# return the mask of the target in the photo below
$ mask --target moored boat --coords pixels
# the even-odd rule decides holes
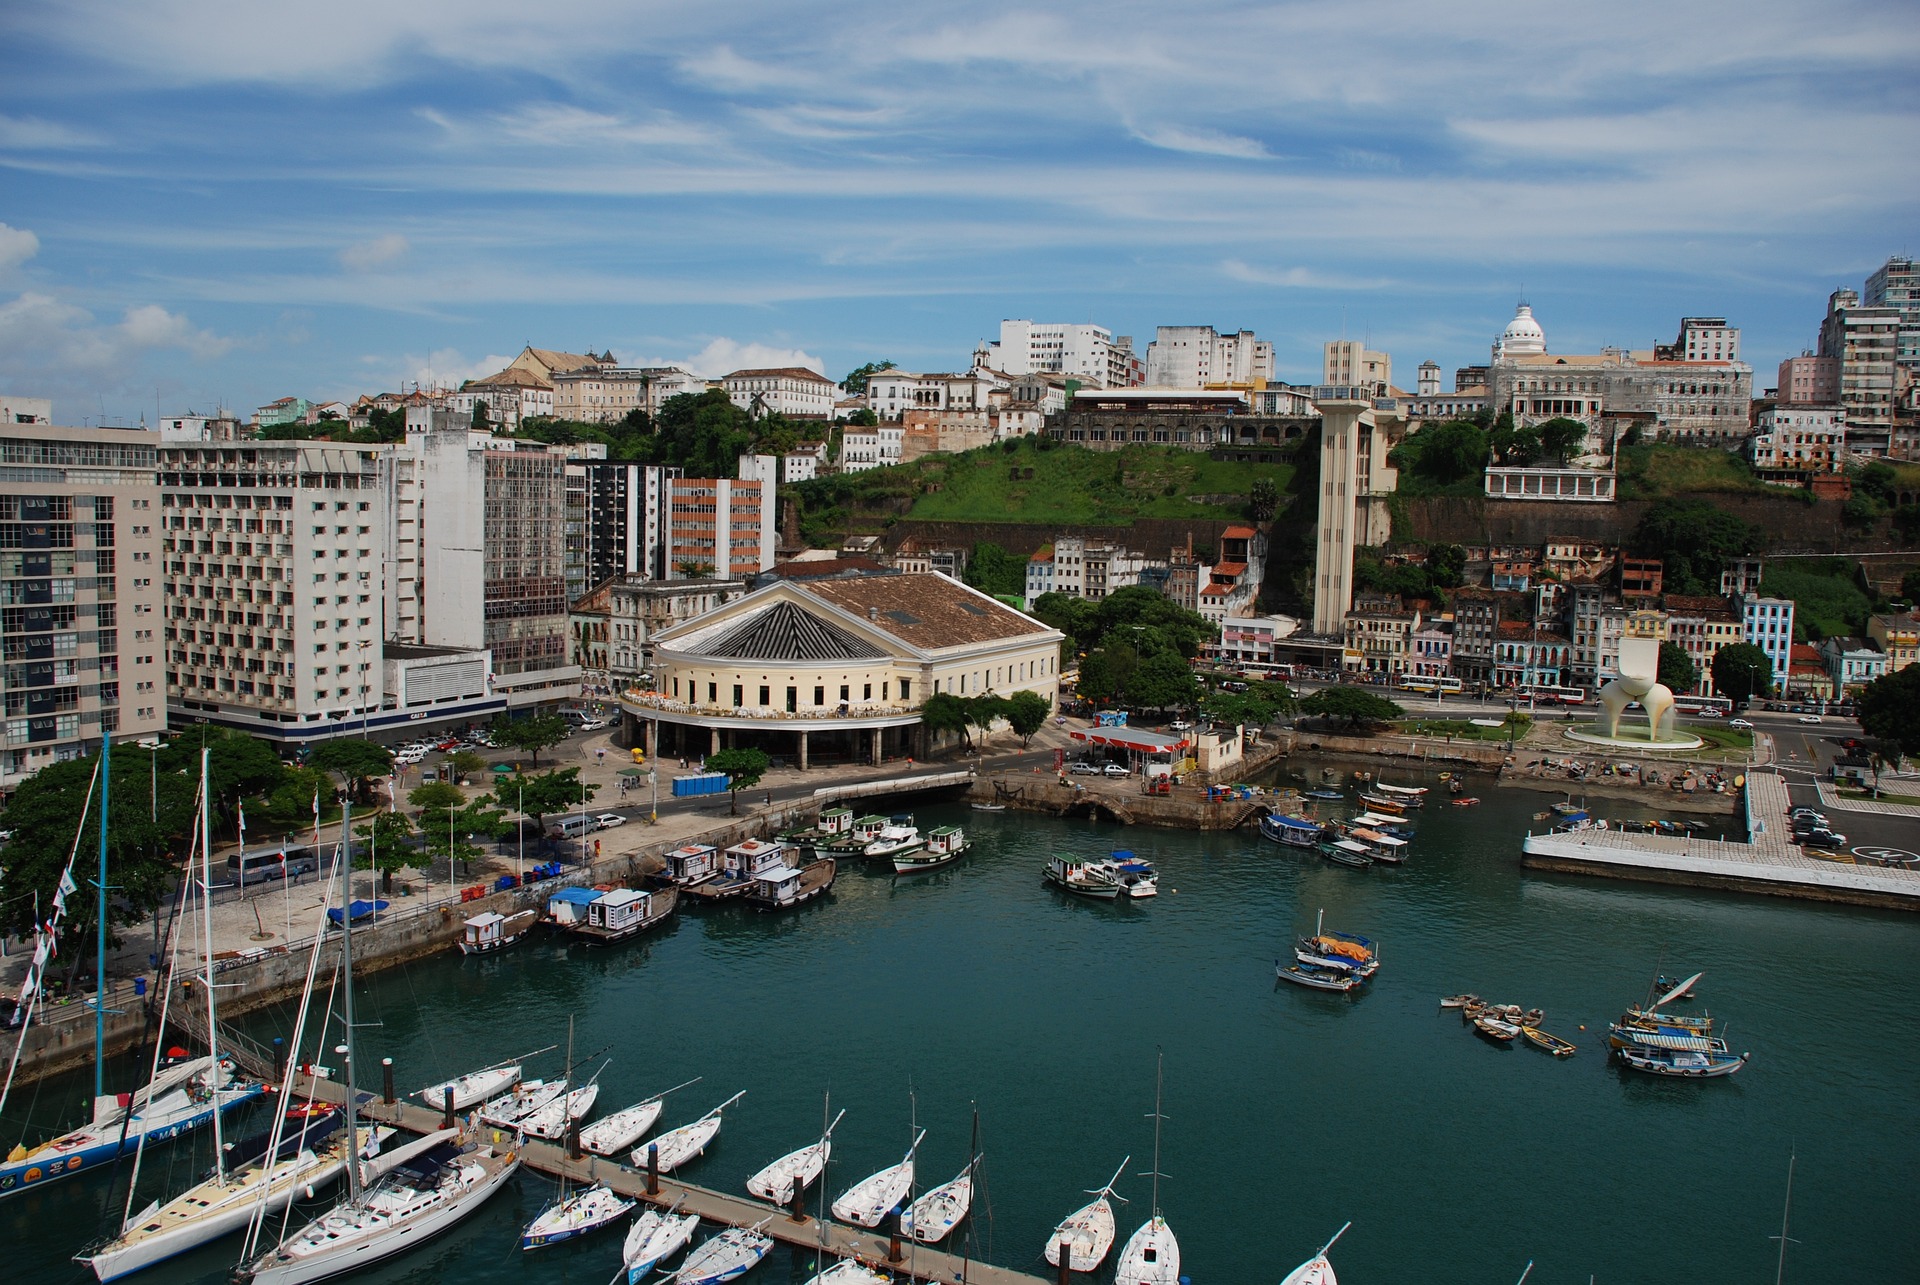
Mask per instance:
[[[1288,964],[1282,960],[1276,960],[1276,975],[1279,979],[1312,989],[1343,993],[1349,993],[1365,984],[1365,978],[1350,972],[1309,967],[1298,964]]]
[[[963,827],[948,825],[934,828],[927,833],[920,848],[898,852],[892,858],[895,874],[915,874],[940,868],[958,860],[973,846],[967,841]]]
[[[1732,1054],[1723,1039],[1713,1039],[1706,1050],[1673,1049],[1633,1046],[1618,1048],[1616,1054],[1623,1064],[1629,1068],[1643,1073],[1676,1078],[1717,1078],[1734,1074],[1745,1066],[1750,1059],[1751,1053]]]
[[[746,1094],[741,1091],[692,1123],[660,1135],[652,1142],[635,1150],[630,1157],[634,1167],[643,1170],[656,1165],[659,1172],[669,1173],[702,1154],[720,1130],[724,1111]]]
[[[831,890],[837,875],[838,861],[831,857],[821,857],[797,869],[781,866],[763,873],[746,896],[746,901],[758,911],[771,911],[791,908],[824,895]]]
[[[955,1178],[930,1190],[912,1202],[903,1217],[903,1227],[921,1244],[935,1244],[949,1235],[970,1210],[974,1192],[974,1172],[979,1160],[977,1156]]]
[[[1472,993],[1464,993],[1445,997],[1439,1002],[1442,1009],[1459,1009],[1478,1002],[1480,997]]]
[[[1408,841],[1366,827],[1356,826],[1347,830],[1346,837],[1364,845],[1372,859],[1377,863],[1398,865],[1405,863]]]
[[[1325,858],[1338,864],[1354,868],[1366,868],[1372,864],[1372,856],[1365,846],[1346,837],[1321,842],[1317,845],[1319,853]]]
[[[724,899],[752,895],[760,879],[790,868],[787,858],[787,848],[779,843],[750,838],[723,850],[720,875],[706,885],[702,895],[710,899]]]
[[[831,1212],[840,1221],[870,1228],[877,1227],[912,1188],[914,1178],[916,1149],[926,1133],[922,1130],[917,1132],[908,1152],[901,1162],[873,1174],[857,1183],[832,1203]]]
[[[617,1221],[635,1206],[636,1202],[617,1195],[604,1185],[597,1184],[573,1196],[559,1201],[541,1213],[522,1233],[520,1246],[523,1251],[561,1243],[574,1239]]]
[[[1402,801],[1406,806],[1415,808],[1423,806],[1428,791],[1428,787],[1406,787],[1375,781],[1374,792]]]
[[[1323,823],[1285,814],[1268,813],[1259,817],[1259,829],[1263,838],[1285,846],[1312,848],[1318,841],[1324,829]]]
[[[584,1118],[590,1111],[599,1093],[598,1083],[590,1083],[569,1091],[520,1119],[517,1125],[519,1131],[531,1137],[553,1140],[563,1137],[570,1125]]]
[[[538,912],[528,909],[506,916],[493,912],[487,912],[465,919],[459,948],[463,954],[472,955],[492,953],[513,945],[525,938],[539,920]]]
[[[716,879],[720,872],[720,857],[717,849],[710,845],[689,843],[664,854],[665,866],[658,877],[660,881],[679,887],[690,887]]]
[[[1151,863],[1127,850],[1115,850],[1107,860],[1087,863],[1089,868],[1111,880],[1119,889],[1120,898],[1138,899],[1157,896],[1157,871]]]
[[[1339,801],[1347,798],[1343,791],[1322,788],[1304,791],[1301,797],[1324,801]]]
[[[1296,943],[1295,956],[1299,963],[1310,968],[1352,973],[1363,978],[1371,977],[1378,969],[1380,963],[1378,945],[1371,939],[1361,935],[1324,929],[1323,912],[1317,917],[1314,935],[1300,937]]]
[[[505,1092],[518,1081],[522,1072],[522,1065],[515,1063],[471,1072],[421,1090],[416,1093],[430,1108],[443,1109],[448,1105],[447,1094],[452,1093],[451,1108],[461,1110],[496,1097]]]
[[[1466,797],[1452,800],[1452,805],[1456,807],[1468,807],[1480,805],[1481,800],[1477,797]]]
[[[815,851],[837,855],[863,855],[870,844],[876,840],[888,824],[887,818],[876,815],[867,815],[853,820],[844,832],[829,841],[815,845]]]
[[[511,1092],[491,1100],[481,1107],[478,1118],[482,1123],[508,1131],[516,1130],[521,1120],[558,1099],[567,1087],[563,1082],[549,1082],[542,1080],[530,1080],[515,1085]]]
[[[622,1254],[628,1285],[635,1285],[663,1261],[681,1250],[691,1241],[699,1222],[698,1215],[677,1213],[685,1198],[684,1193],[668,1210],[650,1209],[637,1218],[624,1239]]]
[[[1518,1037],[1522,1028],[1518,1025],[1487,1014],[1482,1014],[1471,1021],[1477,1034],[1500,1047],[1510,1048]]]
[[[1404,800],[1369,792],[1362,792],[1359,797],[1367,807],[1393,814],[1403,814],[1408,808],[1408,803]]]
[[[830,1157],[832,1132],[844,1114],[843,1110],[828,1125],[819,1139],[772,1162],[748,1179],[746,1185],[750,1193],[771,1203],[784,1206],[792,1201],[797,1191],[802,1191],[821,1176]]]
[[[1571,1057],[1577,1050],[1577,1046],[1562,1038],[1540,1030],[1533,1026],[1523,1026],[1521,1030],[1524,1037],[1530,1044],[1558,1058]]]
[[[634,1105],[613,1113],[580,1131],[579,1140],[582,1149],[595,1155],[613,1156],[633,1146],[654,1124],[662,1112],[665,1095],[698,1082],[701,1077],[696,1078]]]
[[[867,845],[863,850],[863,855],[870,857],[890,858],[922,848],[926,842],[909,814],[900,814],[892,818]]]
[[[1115,1267],[1115,1285],[1176,1285],[1179,1280],[1180,1250],[1178,1243],[1158,1205],[1160,1131],[1164,1118],[1161,1111],[1161,1069],[1164,1059],[1157,1059],[1156,1082],[1154,1161],[1152,1172],[1152,1211],[1148,1220],[1137,1229],[1123,1247]]]
[[[1121,891],[1117,883],[1096,868],[1097,863],[1084,863],[1057,856],[1050,859],[1042,877],[1068,893],[1091,898],[1110,900],[1117,898]]]
[[[1350,1226],[1350,1222],[1345,1225],[1310,1259],[1292,1271],[1281,1281],[1281,1285],[1337,1285],[1337,1279],[1329,1260],[1328,1255],[1333,1245]]]
[[[743,1275],[762,1260],[773,1245],[773,1239],[765,1234],[765,1227],[771,1222],[770,1218],[745,1228],[731,1228],[710,1239],[690,1253],[671,1279],[674,1285],[720,1285]]]
[[[1058,1267],[1063,1246],[1068,1256],[1068,1266],[1073,1272],[1088,1273],[1097,1269],[1111,1248],[1116,1234],[1116,1222],[1109,1198],[1120,1199],[1114,1192],[1114,1184],[1130,1160],[1130,1156],[1122,1161],[1109,1183],[1089,1191],[1096,1199],[1062,1220],[1055,1228],[1043,1253],[1049,1265]]]

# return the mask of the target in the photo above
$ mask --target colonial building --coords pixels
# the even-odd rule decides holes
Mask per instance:
[[[1010,696],[1025,689],[1057,702],[1060,632],[954,580],[930,572],[814,581],[780,580],[653,637],[653,694],[630,693],[621,700],[632,742],[655,754],[695,758],[729,747],[756,746],[793,759],[804,769],[812,757],[876,763],[889,756],[925,754],[927,736],[919,721],[925,701],[934,694]]]
[[[1889,657],[1868,639],[1854,636],[1833,636],[1821,640],[1819,647],[1820,655],[1832,680],[1836,698],[1848,698],[1858,694],[1865,686],[1886,674],[1889,667]]]
[[[1812,475],[1840,473],[1845,465],[1846,429],[1840,410],[1832,407],[1775,407],[1761,412],[1755,434],[1748,442],[1748,456],[1756,472],[1767,480],[1789,485],[1805,485]]]
[[[589,677],[601,679],[617,692],[637,682],[649,669],[648,644],[655,633],[696,618],[747,592],[747,582],[742,579],[697,579],[658,581],[634,575],[619,575],[603,581],[574,603],[570,612],[575,661]]]
[[[792,418],[831,419],[839,390],[832,380],[804,367],[735,370],[719,381],[733,403],[753,415],[776,414]]]
[[[1788,689],[1793,647],[1795,604],[1792,600],[1760,596],[1756,593],[1745,593],[1740,596],[1743,641],[1758,647],[1767,654],[1772,668],[1774,690],[1784,693]]]
[[[1920,658],[1920,616],[1909,610],[1896,613],[1875,613],[1868,618],[1867,635],[1886,655],[1886,673],[1899,672]]]

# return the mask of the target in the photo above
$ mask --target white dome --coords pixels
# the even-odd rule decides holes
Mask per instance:
[[[1534,318],[1528,305],[1522,304],[1517,307],[1516,315],[1503,332],[1498,347],[1500,354],[1505,356],[1545,354],[1547,350],[1543,330]]]

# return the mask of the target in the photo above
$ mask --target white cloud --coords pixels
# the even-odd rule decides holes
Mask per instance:
[[[340,263],[350,271],[365,272],[399,261],[410,252],[411,247],[406,237],[396,233],[390,233],[343,248],[337,256]]]
[[[15,228],[0,222],[0,272],[10,271],[36,256],[39,249],[38,237],[30,230]]]
[[[97,134],[65,124],[34,117],[17,117],[0,114],[0,148],[27,150],[66,149],[100,146],[104,140]]]
[[[386,371],[387,386],[377,391],[391,391],[393,386],[416,383],[425,386],[457,389],[464,382],[497,373],[513,361],[510,355],[492,354],[469,360],[456,348],[440,348],[425,354],[406,354],[397,361],[389,355],[369,354],[361,362],[370,369]]]
[[[802,367],[824,374],[825,366],[821,358],[798,348],[787,348],[755,342],[742,342],[726,337],[715,337],[693,355],[675,358],[641,360],[638,364],[679,366],[702,378],[715,379],[739,369]]]
[[[172,313],[157,305],[143,305],[127,309],[118,328],[127,345],[134,350],[163,349],[183,350],[195,358],[206,360],[223,356],[234,347],[234,341],[194,327],[184,315]]]
[[[1391,279],[1350,277],[1326,273],[1303,267],[1280,269],[1259,268],[1237,259],[1228,259],[1220,264],[1222,273],[1231,279],[1254,284],[1293,289],[1309,289],[1335,291],[1373,290],[1387,288],[1395,284]]]
[[[1209,129],[1164,126],[1155,128],[1133,130],[1134,137],[1151,146],[1165,150],[1194,154],[1247,159],[1271,159],[1271,152],[1258,140]]]
[[[17,388],[89,389],[149,386],[139,359],[151,353],[183,353],[202,362],[219,358],[234,349],[234,341],[195,327],[186,317],[154,304],[128,308],[118,323],[101,326],[87,310],[47,294],[28,292],[0,305],[0,376]]]

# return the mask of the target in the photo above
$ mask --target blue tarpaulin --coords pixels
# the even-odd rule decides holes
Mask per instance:
[[[350,903],[351,918],[356,922],[380,911],[387,909],[390,903],[384,899],[371,902],[355,900]],[[338,925],[343,922],[342,911],[338,908],[330,908],[327,913],[332,924]]]

